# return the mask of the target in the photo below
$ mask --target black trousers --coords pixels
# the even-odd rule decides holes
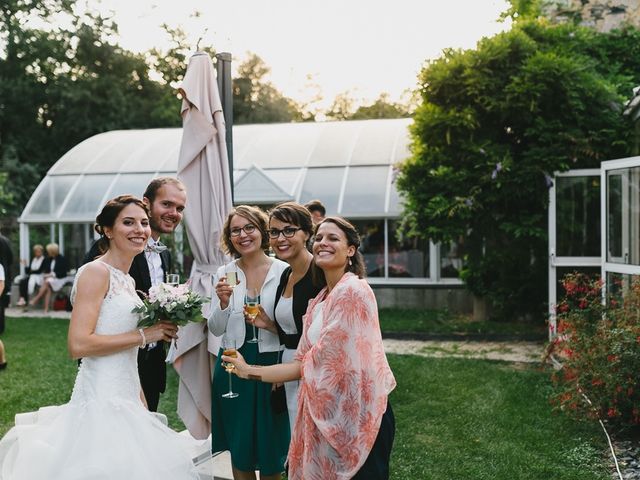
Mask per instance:
[[[395,435],[395,419],[390,402],[388,400],[387,409],[383,415],[380,428],[374,444],[370,453],[362,467],[352,479],[355,480],[388,480],[389,476],[389,461]]]
[[[141,384],[147,403],[149,410],[155,412],[158,406],[161,393],[165,391],[166,383],[166,371],[164,342],[159,342],[153,349],[140,349],[138,353],[138,368]]]

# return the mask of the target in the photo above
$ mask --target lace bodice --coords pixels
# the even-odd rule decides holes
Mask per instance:
[[[140,385],[137,367],[137,346],[112,354],[103,356],[89,357],[83,359],[77,375],[70,403],[77,402],[88,402],[94,400],[109,400],[117,402],[123,400],[132,401],[139,401]],[[138,314],[132,313],[134,307],[142,303],[136,293],[134,280],[127,274],[103,262],[110,271],[109,288],[101,306],[95,329],[95,333],[99,335],[112,335],[128,332],[135,329],[138,321]],[[81,277],[85,267],[81,267],[77,274],[71,294],[71,301],[75,302],[77,282]]]

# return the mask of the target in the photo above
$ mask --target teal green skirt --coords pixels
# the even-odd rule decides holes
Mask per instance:
[[[270,397],[272,384],[241,379],[232,373],[232,390],[240,394],[237,398],[229,399],[220,397],[229,390],[228,374],[221,365],[221,349],[214,370],[212,389],[212,453],[230,450],[232,464],[236,469],[244,471],[260,471],[262,475],[273,475],[283,471],[290,440],[288,413],[276,414],[272,413]],[[244,345],[239,350],[249,365],[271,365],[277,363],[279,358],[278,352],[258,353],[258,344],[245,343],[251,336],[248,327]]]

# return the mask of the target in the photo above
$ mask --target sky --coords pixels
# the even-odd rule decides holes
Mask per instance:
[[[137,52],[166,45],[167,37],[160,27],[162,23],[183,27],[194,43],[200,37],[219,52],[227,51],[233,54],[233,65],[237,66],[251,52],[260,56],[271,69],[270,81],[285,95],[300,101],[308,99],[316,89],[308,88],[310,84],[318,85],[327,105],[340,93],[348,92],[352,98],[373,101],[383,92],[389,93],[391,101],[399,100],[404,91],[416,87],[418,73],[426,60],[438,58],[444,48],[473,48],[479,39],[507,29],[508,25],[497,21],[500,14],[508,8],[505,0],[226,0],[89,0],[89,4],[105,12],[112,12],[119,26],[121,46]]]

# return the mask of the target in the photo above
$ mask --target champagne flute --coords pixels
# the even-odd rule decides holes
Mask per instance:
[[[236,343],[235,339],[231,339],[224,336],[222,342],[223,355],[234,358],[238,357],[237,356]],[[235,367],[232,363],[226,362],[222,362],[222,366],[224,367],[228,374],[229,378],[229,391],[221,396],[224,398],[235,398],[239,396],[239,394],[232,391],[232,372]]]
[[[179,285],[179,275],[177,274],[166,274],[166,283],[171,286],[175,287]]]
[[[257,343],[260,341],[257,337],[256,333],[256,329],[254,321],[259,312],[260,302],[260,296],[257,289],[253,288],[247,288],[245,296],[245,309],[247,316],[251,319],[253,328],[253,338],[247,341],[247,343]]]
[[[237,270],[235,264],[231,264],[225,268],[226,283],[232,288],[232,293],[229,300],[231,308],[229,313],[235,313],[234,302],[235,297],[234,296],[235,288],[238,283],[238,279]]]

